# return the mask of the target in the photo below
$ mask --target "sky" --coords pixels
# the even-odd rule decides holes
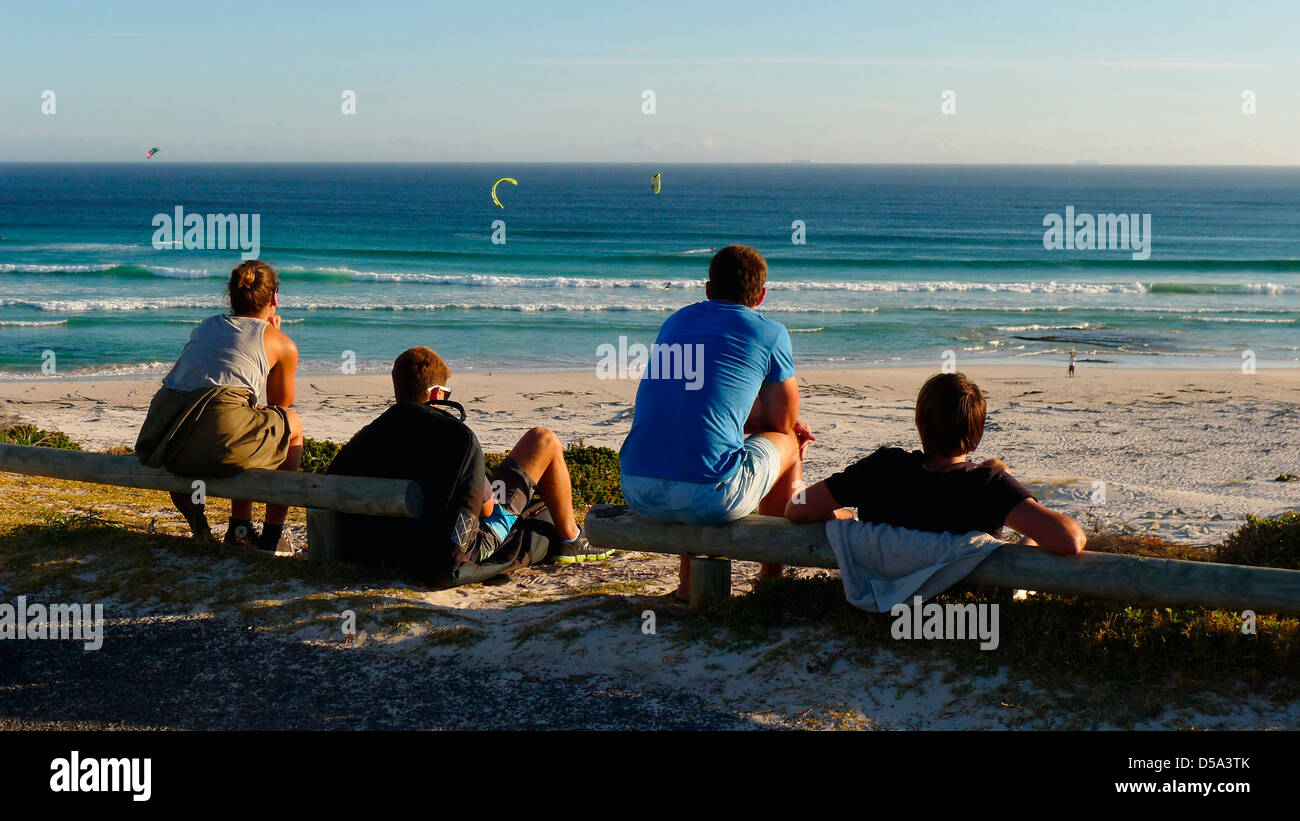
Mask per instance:
[[[0,2],[0,161],[142,161],[150,146],[162,146],[161,161],[615,162],[1058,163],[1289,165],[1300,163],[1300,4],[1293,2],[899,2],[591,2],[271,2]],[[355,92],[355,114],[343,114],[344,91]],[[643,113],[643,91],[654,91],[654,114]],[[1243,113],[1243,93],[1253,92],[1255,114]]]

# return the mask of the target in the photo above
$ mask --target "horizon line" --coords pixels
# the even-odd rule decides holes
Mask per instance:
[[[885,166],[912,167],[962,167],[1125,168],[1276,168],[1285,169],[1300,168],[1300,163],[1286,164],[1242,163],[1235,164],[1213,163],[1114,163],[1092,160],[1079,160],[1059,162],[1026,162],[1010,163],[877,161],[873,162],[793,160],[776,161],[721,161],[585,160],[390,160],[172,160],[161,162],[133,160],[0,160],[0,165],[135,165],[148,163],[158,165],[357,165],[383,166],[406,165],[466,165],[485,166],[508,165],[564,165],[743,166]]]

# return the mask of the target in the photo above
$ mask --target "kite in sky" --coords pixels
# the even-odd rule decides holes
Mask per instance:
[[[496,181],[492,187],[491,195],[494,202],[499,208],[504,208],[504,207],[499,200],[496,193],[497,187],[503,182],[508,182],[515,186],[519,185],[515,179],[506,177],[508,178],[502,178]]]
[[[154,146],[147,152],[146,157],[147,159],[151,159],[155,154],[161,151],[161,147]]]

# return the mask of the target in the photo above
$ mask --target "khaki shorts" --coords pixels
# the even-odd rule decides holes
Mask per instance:
[[[166,444],[162,466],[170,472],[185,476],[226,476],[253,468],[276,469],[286,460],[291,434],[286,410],[278,406],[257,408],[251,391],[229,390],[221,393],[208,402],[188,426],[183,437]],[[182,392],[163,387],[154,397],[137,445],[137,452],[145,445],[152,445],[171,428],[174,418],[192,405],[192,398],[200,392]]]

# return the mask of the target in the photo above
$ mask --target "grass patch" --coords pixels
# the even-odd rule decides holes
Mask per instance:
[[[393,583],[399,579],[375,569],[347,564],[312,565],[306,562],[281,559],[194,542],[179,515],[159,515],[171,507],[166,493],[81,484],[61,480],[0,475],[0,496],[13,503],[0,507],[0,585],[31,596],[39,593],[68,600],[111,599],[142,605],[161,603],[178,606],[229,607],[248,617],[270,621],[299,618],[330,606],[334,619],[342,609],[355,609],[359,616],[376,607],[382,625],[399,625],[417,614],[391,609],[394,603],[416,606],[416,593]],[[228,512],[228,503],[211,498],[209,516],[215,520]],[[295,591],[314,586],[333,592],[304,595]],[[418,603],[422,619],[442,612]],[[289,523],[302,525],[301,511],[291,511]]]
[[[1300,619],[1259,613],[1256,635],[1242,635],[1238,613],[1200,608],[1130,607],[1114,602],[1071,596],[1037,595],[1026,601],[1012,601],[1011,590],[955,588],[931,600],[939,604],[998,603],[1000,643],[995,651],[980,651],[977,641],[898,641],[891,637],[892,615],[864,613],[845,602],[839,580],[828,573],[809,579],[790,578],[759,581],[752,595],[718,600],[701,611],[672,613],[674,642],[704,642],[724,651],[774,644],[757,667],[808,658],[800,639],[782,641],[781,632],[793,626],[805,626],[813,637],[836,636],[852,648],[844,657],[866,662],[881,648],[933,670],[950,661],[949,676],[994,675],[1003,666],[1011,680],[1029,682],[1030,688],[1009,684],[1003,699],[1039,715],[1050,713],[1072,715],[1084,725],[1103,720],[1123,727],[1158,717],[1174,704],[1191,709],[1211,705],[1217,698],[1238,698],[1243,690],[1282,702],[1300,697]],[[1158,540],[1143,536],[1121,545],[1122,537],[1107,536],[1109,551],[1172,558],[1192,558],[1182,545],[1159,547]]]
[[[537,620],[516,630],[514,638],[515,647],[519,646],[534,638],[546,637],[557,638],[568,644],[580,637],[589,630],[597,626],[596,611],[623,609],[623,602],[612,601],[602,596],[594,601],[588,601],[564,608],[555,613]],[[561,627],[562,623],[583,616],[587,616],[583,627]],[[603,624],[604,620],[598,622]]]
[[[609,581],[592,584],[583,584],[569,588],[569,592],[575,597],[596,595],[611,596],[646,596],[649,588],[655,587],[660,583],[658,580],[640,581],[624,580],[622,581]]]
[[[1140,534],[1125,534],[1094,531],[1088,534],[1086,549],[1092,551],[1144,557],[1193,561],[1215,561],[1214,553],[1202,546],[1176,543],[1170,542],[1155,536]]]

